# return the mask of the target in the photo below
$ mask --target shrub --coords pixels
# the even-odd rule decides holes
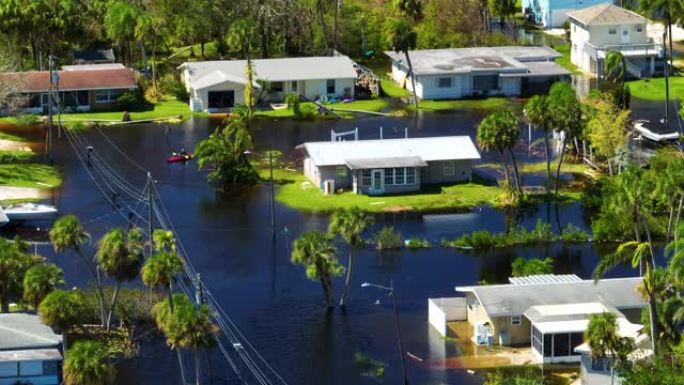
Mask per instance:
[[[380,251],[391,249],[395,249],[403,247],[403,240],[401,234],[392,227],[390,226],[384,226],[378,233],[376,237],[376,248]]]
[[[553,272],[553,259],[549,257],[542,259],[533,258],[528,260],[518,257],[512,263],[512,277],[524,277],[533,275],[550,274]]]
[[[5,164],[21,162],[25,162],[29,161],[34,158],[36,154],[31,151],[6,151],[0,150],[0,164]]]
[[[561,232],[561,239],[566,242],[584,242],[589,239],[589,235],[581,229],[569,223]]]
[[[432,245],[428,240],[419,238],[411,238],[406,242],[406,246],[409,248],[428,248],[432,246]]]
[[[158,88],[161,93],[165,95],[172,95],[178,100],[186,102],[189,100],[189,95],[186,89],[184,84],[180,81],[172,74],[168,74],[161,77],[158,81]]]
[[[153,86],[151,86],[145,90],[144,97],[149,103],[156,104],[163,100],[163,95],[158,86],[151,85]]]
[[[116,104],[119,109],[129,109],[139,103],[139,98],[138,94],[134,91],[126,91],[116,100]]]
[[[25,115],[21,115],[17,116],[16,121],[16,125],[19,126],[27,126],[34,125],[40,122],[40,118],[36,115],[31,114],[27,114]]]

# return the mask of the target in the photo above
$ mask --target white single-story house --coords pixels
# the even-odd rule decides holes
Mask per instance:
[[[62,336],[54,333],[52,329],[41,322],[39,316],[33,314],[17,313],[0,314],[0,385],[32,384],[37,385],[58,385],[62,383],[60,377],[62,361],[62,355],[60,351],[62,347]]]
[[[306,153],[303,166],[304,173],[314,185],[328,193],[341,189],[350,189],[356,193],[372,195],[393,194],[419,191],[422,185],[430,184],[453,183],[471,180],[472,162],[480,159],[480,154],[469,136],[447,136],[443,137],[317,142],[307,142],[297,147]]]
[[[627,75],[637,78],[656,74],[657,62],[662,60],[662,47],[647,35],[648,19],[632,11],[607,3],[605,3],[567,13],[571,24],[571,62],[586,73],[603,78],[605,58],[609,51],[620,51],[625,58]]]
[[[328,56],[324,57],[312,57],[261,59],[252,60],[254,87],[259,88],[258,80],[268,81],[270,90],[268,97],[269,101],[282,101],[288,93],[294,92],[313,100],[321,98],[353,98],[357,74],[354,62],[346,56]],[[229,109],[244,102],[244,86],[247,82],[247,60],[224,60],[222,61],[187,62],[179,67],[182,79],[190,96],[190,108],[194,111],[208,111]]]
[[[499,95],[512,96],[545,92],[555,80],[570,80],[570,72],[553,61],[563,55],[546,46],[506,46],[500,47],[453,48],[408,51],[416,82],[416,96],[422,99],[455,99],[480,96],[494,96]],[[389,51],[384,53],[392,59],[392,79],[403,87],[412,90],[412,83],[404,53]]]
[[[540,275],[520,278],[511,278],[509,284],[456,287],[456,291],[465,294],[465,302],[451,301],[448,307],[440,306],[440,300],[431,299],[435,306],[429,306],[429,311],[442,314],[429,315],[428,319],[439,332],[443,333],[447,330],[441,323],[453,321],[466,321],[473,329],[473,341],[480,345],[530,346],[539,363],[579,362],[581,354],[574,349],[583,343],[583,334],[592,315],[607,312],[613,312],[625,328],[641,328],[633,323],[640,322],[641,310],[648,304],[637,290],[642,281],[642,277],[630,278],[602,279],[597,282],[581,279],[575,275]],[[458,305],[464,307],[464,311],[457,309]]]

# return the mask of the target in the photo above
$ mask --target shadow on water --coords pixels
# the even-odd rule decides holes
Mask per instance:
[[[289,383],[304,385],[377,384],[377,380],[364,375],[354,359],[356,352],[388,365],[381,382],[391,384],[400,382],[399,367],[391,303],[384,293],[359,286],[362,281],[386,284],[393,278],[399,294],[400,317],[406,350],[427,361],[455,353],[455,348],[436,336],[427,323],[427,297],[454,296],[454,286],[475,284],[479,281],[505,282],[510,271],[510,263],[514,257],[555,257],[554,269],[561,273],[575,273],[587,279],[601,252],[591,244],[554,244],[541,247],[523,247],[480,253],[465,253],[442,247],[416,250],[401,250],[380,254],[370,247],[359,251],[350,300],[344,315],[338,309],[327,317],[319,282],[306,280],[303,268],[290,264],[290,244],[302,231],[327,228],[328,216],[303,214],[278,204],[276,238],[272,236],[269,211],[269,189],[266,185],[228,191],[218,196],[206,182],[206,174],[198,170],[194,161],[187,164],[166,164],[166,155],[180,147],[191,149],[220,122],[202,118],[172,126],[145,124],[102,128],[102,132],[139,164],[152,173],[165,206],[192,261],[210,290],[252,343]],[[309,140],[329,140],[331,129],[341,131],[359,127],[361,138],[377,138],[380,126],[385,127],[385,137],[403,136],[403,127],[409,126],[409,136],[472,135],[481,114],[466,111],[450,114],[426,114],[415,119],[374,117],[352,121],[280,122],[259,120],[253,129],[257,149],[276,148],[290,155],[294,146]],[[553,224],[555,230],[569,223],[587,229],[579,203],[557,205],[540,204],[509,219],[500,211],[482,206],[461,214],[387,214],[379,216],[366,235],[371,236],[385,225],[392,225],[407,238],[417,236],[436,243],[481,228],[497,233],[517,224],[532,228],[539,217]],[[78,215],[96,240],[108,229],[124,223],[104,200],[65,142],[57,143],[57,164],[64,170],[65,182],[53,198],[62,213]],[[140,358],[128,363],[118,384],[178,383],[174,357],[159,337],[149,336],[142,344]],[[482,377],[467,375],[462,369],[436,369],[411,359],[407,367],[413,383],[478,384]],[[100,150],[114,168],[137,186],[143,187],[146,174],[116,154],[96,129],[83,133],[90,143]],[[68,287],[87,285],[87,279],[76,259],[69,253],[55,254],[49,245],[37,246],[37,251],[64,268]],[[218,351],[212,353],[215,384],[239,383]],[[21,228],[2,229],[3,235],[24,234]],[[339,245],[341,262],[346,264],[346,247]],[[343,283],[341,277],[333,282],[338,295]],[[617,268],[613,275],[631,275],[631,271]],[[134,210],[137,202],[129,200],[124,203]],[[92,254],[92,245],[83,250]],[[485,162],[492,156],[484,153]],[[35,236],[45,237],[44,230]]]

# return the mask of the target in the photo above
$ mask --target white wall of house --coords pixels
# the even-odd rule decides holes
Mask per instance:
[[[587,353],[583,353],[581,356],[580,366],[581,370],[580,373],[581,385],[619,385],[623,382],[621,377],[615,373],[614,382],[611,382],[611,372],[602,364],[603,370],[597,370],[598,368],[593,368],[591,355]]]
[[[467,320],[466,299],[465,297],[454,297],[450,298],[428,298],[428,319],[430,324],[443,336],[447,336],[447,323],[451,321],[463,321]]]

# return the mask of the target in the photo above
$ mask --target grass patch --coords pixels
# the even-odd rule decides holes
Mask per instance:
[[[167,98],[156,104],[133,108],[129,111],[131,120],[167,119],[186,118],[192,116],[208,116],[208,113],[195,113],[191,112],[187,103],[178,100],[174,98]],[[102,112],[67,113],[62,115],[63,121],[72,121],[96,119],[106,120],[121,121],[123,117],[123,111],[108,111]]]
[[[571,48],[570,44],[561,44],[557,45],[554,45],[551,47],[563,55],[562,57],[556,59],[555,62],[563,67],[569,71],[573,74],[582,74],[582,71],[575,65],[571,61]]]
[[[16,163],[27,162],[33,159],[37,155],[31,151],[16,151],[0,150],[0,164]]]
[[[60,173],[56,168],[48,165],[30,163],[32,164],[0,164],[0,185],[22,187],[28,187],[45,189],[60,186],[62,181]]]
[[[410,194],[383,196],[369,196],[347,192],[326,196],[300,172],[278,169],[274,171],[274,177],[280,185],[277,190],[276,200],[289,207],[306,212],[330,212],[340,209],[346,209],[356,207],[368,212],[406,211],[427,212],[432,212],[462,210],[485,204],[492,204],[501,194],[503,190],[499,186],[477,182],[460,184],[449,186],[423,186],[421,192]],[[268,169],[259,170],[263,179],[268,179]]]
[[[41,199],[37,198],[21,198],[19,199],[12,199],[0,200],[0,206],[6,206],[18,204],[29,203],[35,203],[41,201]]]
[[[520,173],[546,173],[546,162],[534,162],[532,163],[522,163],[518,165]],[[582,174],[590,168],[582,163],[572,163],[565,161],[561,167],[561,172],[565,173]],[[495,169],[499,170],[503,166],[499,163],[483,163],[477,166],[479,168]],[[554,176],[558,165],[558,160],[552,160],[550,164],[552,176]]]
[[[23,114],[15,116],[8,116],[0,118],[0,122],[3,123],[18,127],[29,126],[34,125],[40,123],[40,117],[36,115],[30,114]]]
[[[641,99],[653,101],[665,101],[665,83],[664,78],[648,78],[645,79],[626,82],[629,88],[632,96]],[[670,95],[671,100],[681,99],[684,98],[684,77],[678,76],[669,77]]]
[[[490,98],[478,99],[439,100],[425,100],[419,101],[419,110],[430,110],[441,111],[465,109],[470,110],[490,110],[511,108],[515,105],[509,98],[497,97],[488,97]],[[415,110],[415,106],[412,104],[407,106],[408,109]]]
[[[336,108],[375,112],[379,112],[388,107],[390,104],[388,100],[380,98],[374,98],[376,99],[358,100],[346,103],[342,102],[334,103],[325,103],[324,105],[334,110],[336,114],[344,118],[349,119],[355,118],[358,116],[353,112],[336,110]],[[283,109],[261,110],[255,111],[254,115],[256,116],[272,118],[294,118],[294,113],[293,109],[281,108]],[[318,108],[313,102],[302,102],[301,106],[303,110],[308,108],[316,110]],[[329,115],[314,115],[313,119],[323,118],[323,119],[332,117]]]
[[[22,142],[25,140],[24,139],[20,137],[15,135],[9,134],[2,132],[0,132],[0,140],[10,141],[17,142]]]

